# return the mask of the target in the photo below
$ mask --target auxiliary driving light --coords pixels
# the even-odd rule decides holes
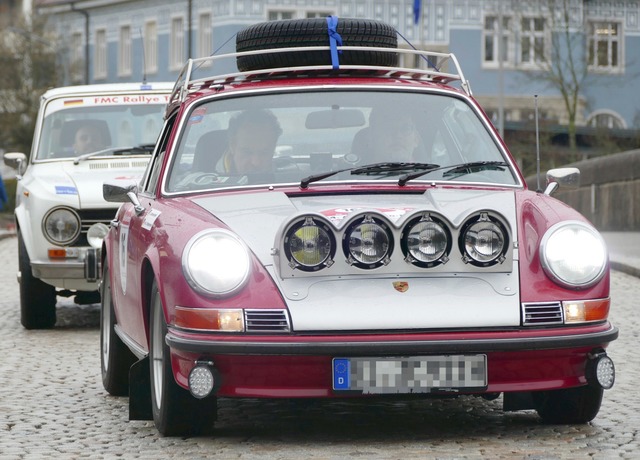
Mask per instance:
[[[609,389],[613,387],[615,380],[615,367],[611,358],[603,351],[590,354],[588,364],[587,362],[586,375],[587,381],[592,385],[597,385],[604,389]]]
[[[210,394],[214,387],[215,381],[212,368],[212,362],[197,362],[195,367],[190,371],[188,379],[189,389],[191,393],[195,398],[200,399],[207,397]]]

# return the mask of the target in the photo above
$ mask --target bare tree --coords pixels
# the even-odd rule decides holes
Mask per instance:
[[[57,60],[57,39],[46,29],[46,17],[34,16],[29,18],[18,18],[0,23],[0,148],[7,150],[16,150],[29,153],[39,105],[40,97],[46,89],[57,85],[60,69]]]
[[[534,53],[535,70],[522,70],[522,74],[528,79],[544,82],[550,87],[556,89],[559,93],[566,111],[568,142],[571,151],[575,152],[577,148],[577,131],[576,126],[580,112],[583,87],[588,76],[589,64],[589,54],[587,38],[581,12],[583,7],[581,1],[573,0],[539,0],[538,5],[538,14],[544,21],[545,39],[535,41],[527,51]],[[525,6],[520,3],[519,7]]]

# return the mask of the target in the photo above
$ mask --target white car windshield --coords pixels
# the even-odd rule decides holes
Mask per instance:
[[[214,99],[194,107],[183,123],[179,144],[174,152],[166,185],[166,192],[185,192],[233,186],[259,184],[309,183],[322,181],[421,180],[438,180],[476,182],[509,185],[517,184],[517,177],[481,118],[464,99],[449,95],[393,91],[322,90],[302,92]]]
[[[121,95],[117,97],[110,96],[74,97],[53,99],[46,108],[39,136],[35,160],[42,160],[72,158],[87,158],[94,155],[151,154],[161,126],[166,102],[166,95],[152,95],[154,103],[145,103],[140,95],[133,94],[126,97]]]

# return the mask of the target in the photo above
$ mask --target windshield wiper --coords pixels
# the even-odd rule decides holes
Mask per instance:
[[[446,177],[456,175],[463,175],[485,170],[504,170],[504,167],[508,165],[503,161],[478,161],[476,162],[472,162],[459,165],[453,167],[449,170],[443,173],[443,177]]]
[[[477,161],[453,165],[438,167],[423,171],[419,171],[401,176],[398,181],[398,186],[404,186],[409,181],[438,170],[448,170],[442,175],[445,177],[456,175],[463,175],[484,170],[504,170],[504,167],[508,166],[506,162],[502,161]]]
[[[146,153],[151,154],[155,148],[155,144],[143,144],[138,146],[128,147],[123,147],[113,151],[114,155],[133,154]]]
[[[307,188],[309,184],[332,176],[344,172],[350,171],[352,175],[394,175],[400,172],[411,171],[419,171],[423,173],[431,169],[438,168],[440,165],[425,163],[397,162],[383,162],[368,165],[349,168],[327,172],[309,176],[301,180],[300,185],[301,188]]]
[[[112,148],[109,148],[105,149],[99,150],[92,152],[91,152],[75,157],[73,162],[76,166],[81,161],[83,161],[90,158],[104,154],[113,150]]]
[[[111,152],[115,155],[134,154],[132,155],[146,153],[151,154],[155,148],[155,144],[143,144],[136,146],[131,146],[123,147],[115,149],[113,147],[92,152],[87,153],[74,158],[74,164],[79,164],[79,162],[97,156],[110,152]]]

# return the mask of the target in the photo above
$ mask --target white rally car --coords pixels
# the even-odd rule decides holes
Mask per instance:
[[[18,169],[15,216],[18,234],[21,323],[27,329],[49,328],[56,324],[56,296],[74,297],[77,304],[99,303],[100,254],[101,240],[119,205],[106,202],[102,196],[102,183],[108,179],[139,179],[144,172],[161,126],[163,114],[173,83],[158,83],[144,84],[124,83],[117,84],[91,85],[51,89],[42,96],[30,157],[23,153],[15,152],[5,154],[5,163]]]

